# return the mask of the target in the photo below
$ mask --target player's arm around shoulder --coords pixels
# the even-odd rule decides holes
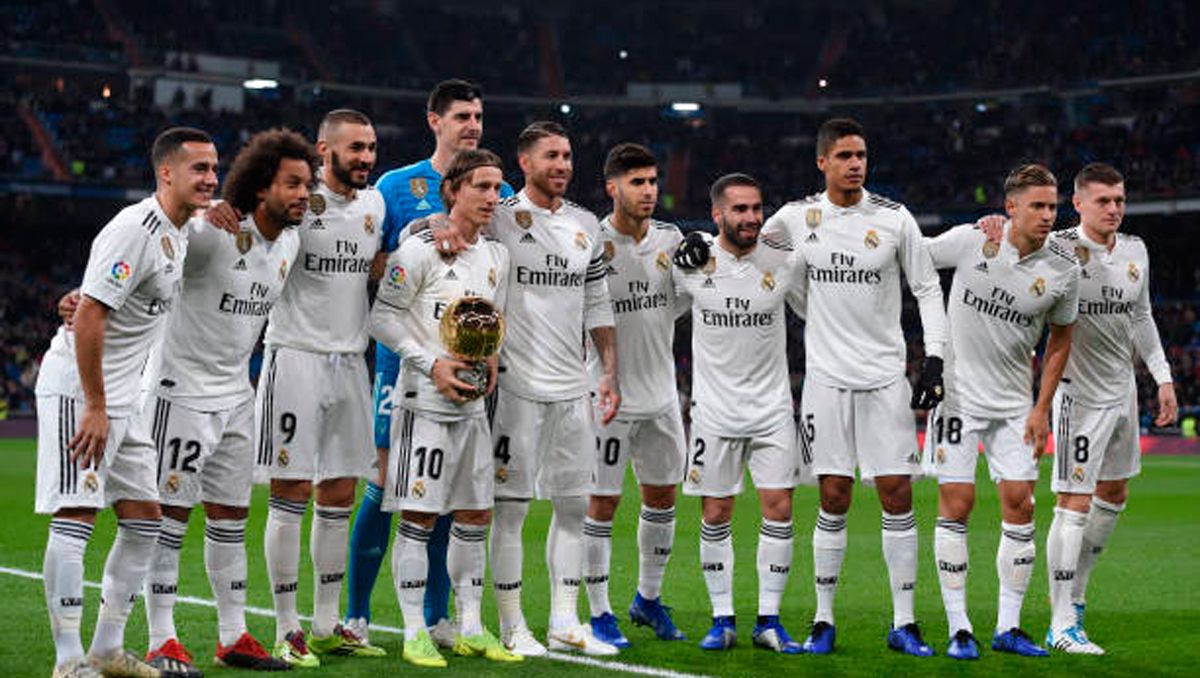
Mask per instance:
[[[437,255],[424,238],[407,238],[397,250],[388,255],[384,266],[385,270],[368,319],[368,332],[376,339],[396,352],[401,341],[403,317],[407,315],[422,285],[429,258]]]
[[[799,207],[797,203],[791,202],[784,205],[767,219],[764,223],[759,236],[760,241],[767,242],[774,242],[792,247],[798,239],[795,232],[802,222],[803,216],[799,212]]]
[[[983,232],[973,223],[965,223],[952,227],[934,238],[924,237],[922,241],[934,267],[938,269],[957,267],[961,261],[972,249],[983,247],[987,239]]]

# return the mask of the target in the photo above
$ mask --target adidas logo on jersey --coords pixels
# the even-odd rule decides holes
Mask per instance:
[[[444,278],[446,280],[457,280],[458,277],[453,269],[449,269]]]
[[[806,242],[817,242],[818,240],[817,234],[815,232],[811,232],[806,239]]]
[[[979,262],[973,269],[982,273],[988,273],[988,264],[984,261]]]
[[[711,278],[706,278],[701,287],[707,288],[711,288],[715,287],[715,284]]]
[[[323,220],[319,218],[314,218],[310,223],[310,230],[324,230]]]
[[[247,270],[247,265],[244,258],[240,258],[233,268],[236,271],[243,271]]]
[[[536,239],[529,233],[526,233],[520,238],[519,243],[523,244],[530,243],[537,243]]]

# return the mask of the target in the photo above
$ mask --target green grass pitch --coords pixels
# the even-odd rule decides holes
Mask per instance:
[[[741,496],[735,517],[735,598],[740,634],[738,647],[727,653],[706,653],[694,646],[709,624],[709,605],[698,563],[698,500],[684,497],[679,508],[676,546],[663,595],[689,639],[681,644],[655,641],[647,630],[622,625],[635,645],[615,660],[637,672],[653,675],[767,676],[781,672],[871,676],[912,674],[1099,675],[1187,675],[1200,664],[1200,594],[1196,584],[1200,569],[1200,521],[1196,506],[1200,476],[1200,457],[1147,457],[1142,476],[1133,482],[1129,507],[1094,574],[1089,602],[1088,631],[1110,654],[1100,658],[1054,655],[1046,659],[1024,659],[985,652],[980,662],[957,663],[940,656],[922,661],[887,651],[883,639],[890,622],[890,602],[880,543],[878,503],[871,489],[860,487],[849,517],[850,542],[837,601],[838,651],[833,657],[779,656],[753,648],[749,640],[756,607],[755,553],[758,516],[753,492]],[[13,570],[41,573],[48,518],[32,514],[35,460],[33,440],[0,440],[0,568],[0,609],[6,630],[0,649],[0,676],[47,676],[52,669],[53,653],[40,581],[15,574]],[[996,612],[995,552],[999,519],[993,486],[983,481],[971,529],[970,612],[980,638],[989,638]],[[795,498],[796,551],[782,619],[794,636],[804,637],[814,605],[810,537],[817,504],[814,488],[800,488]],[[946,627],[931,555],[936,496],[933,483],[925,480],[914,491],[921,536],[921,564],[916,613],[938,654],[945,650]],[[548,502],[535,502],[526,526],[525,612],[537,635],[544,635],[549,600],[542,545],[549,518]],[[636,584],[636,493],[630,477],[614,531],[613,606],[622,617]],[[1022,617],[1027,630],[1040,640],[1049,619],[1043,545],[1053,503],[1045,468],[1037,496],[1038,564]],[[238,675],[212,666],[216,611],[209,607],[180,603],[175,614],[182,639],[209,676]],[[613,669],[554,660],[536,660],[509,666],[451,657],[448,674],[517,675],[534,669],[540,676],[613,674]],[[419,670],[400,661],[400,637],[377,631],[371,638],[390,652],[386,659],[331,659],[308,675],[375,676],[382,672]],[[248,534],[251,606],[271,607],[261,543],[266,497],[257,489]],[[194,516],[183,551],[180,595],[212,599],[202,565],[202,521]],[[103,513],[87,554],[86,580],[99,581],[115,527],[114,516]],[[386,563],[373,598],[375,622],[395,627],[402,625]],[[128,625],[127,647],[144,652],[146,638],[144,611],[139,602]],[[83,639],[89,641],[98,603],[98,589],[87,589]],[[261,640],[273,640],[273,619],[249,615],[250,628]],[[301,611],[311,610],[311,577],[301,574]],[[496,618],[490,593],[485,595],[485,621],[495,630]],[[306,526],[301,573],[309,573]],[[581,593],[581,614],[586,618],[586,597]]]

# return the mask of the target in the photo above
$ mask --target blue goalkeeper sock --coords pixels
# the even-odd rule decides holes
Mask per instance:
[[[427,546],[428,564],[428,571],[424,603],[425,620],[429,627],[434,626],[438,620],[449,617],[449,598],[451,590],[451,584],[447,566],[447,554],[450,528],[453,521],[453,515],[441,515],[437,520]]]
[[[346,619],[364,618],[370,622],[370,599],[377,576],[388,547],[391,530],[392,514],[381,511],[382,488],[368,481],[365,493],[356,513],[350,540],[350,554],[348,572],[348,599]]]

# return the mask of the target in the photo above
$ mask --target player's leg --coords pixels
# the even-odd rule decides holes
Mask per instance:
[[[545,547],[547,567],[550,580],[550,614],[547,646],[552,649],[581,651],[586,654],[604,656],[618,654],[618,648],[594,636],[590,626],[579,623],[577,605],[584,558],[583,527],[596,464],[590,400],[585,396],[574,400],[547,404],[546,424],[542,433],[541,447],[544,451],[537,478],[537,494],[550,498],[553,512]]]
[[[375,455],[372,449],[370,395],[364,385],[369,381],[365,361],[359,356],[345,356],[335,361],[325,361],[330,378],[326,386],[331,397],[323,404],[321,433],[316,447],[315,498],[310,543],[314,582],[311,649],[318,654],[369,657],[385,656],[385,651],[369,644],[350,629],[340,624],[340,597],[348,560],[350,518],[359,479],[373,477],[372,466]]]
[[[701,498],[702,516],[700,530],[699,558],[712,609],[713,625],[700,643],[701,649],[724,650],[732,648],[736,641],[736,632],[732,590],[734,561],[731,524],[735,497],[742,491],[746,439],[723,438],[705,431],[703,421],[695,420],[692,425],[684,493]]]
[[[938,480],[938,512],[934,535],[934,552],[943,606],[947,618],[949,641],[947,656],[956,659],[971,660],[979,658],[979,649],[968,614],[967,601],[967,584],[969,568],[968,520],[975,504],[975,481],[981,432],[987,425],[964,416],[945,403],[930,413],[926,433],[926,455]]]
[[[452,649],[457,634],[456,623],[450,619],[449,607],[452,584],[448,570],[447,560],[451,526],[453,522],[453,516],[448,514],[439,516],[434,525],[427,547],[427,554],[429,566],[424,604],[424,612],[427,623],[431,623],[431,633],[439,646]]]
[[[999,599],[996,630],[992,646],[994,650],[1029,656],[1046,656],[1046,650],[1035,643],[1021,627],[1020,619],[1024,598],[1033,572],[1036,555],[1033,492],[1038,470],[1031,445],[1027,445],[1023,439],[1024,417],[1017,417],[1005,421],[994,430],[985,442],[992,478],[997,481],[1002,517],[1000,541],[996,557],[996,564],[999,581]]]
[[[37,494],[35,508],[37,513],[51,514],[43,565],[44,591],[56,657],[55,675],[81,670],[86,665],[80,632],[84,599],[84,556],[93,531],[97,510],[104,505],[102,494],[84,488],[88,470],[71,461],[68,444],[77,425],[76,408],[82,413],[82,404],[64,396],[38,396]],[[114,448],[111,436],[107,452]]]
[[[447,509],[453,509],[453,522],[447,554],[447,564],[456,600],[456,611],[460,621],[452,649],[459,656],[482,656],[492,661],[509,662],[523,661],[523,657],[505,648],[493,634],[484,627],[481,614],[483,586],[486,566],[486,539],[495,492],[490,431],[486,416],[481,415],[451,425],[452,448],[459,451],[454,461],[454,468],[445,472],[449,477]]]
[[[285,348],[267,350],[255,400],[255,419],[256,479],[270,479],[270,496],[264,536],[264,552],[276,619],[276,636],[272,654],[295,666],[319,667],[319,660],[309,650],[304,630],[300,624],[297,597],[299,574],[301,524],[312,494],[312,480],[317,470],[317,453],[322,425],[319,394],[323,393],[329,378],[328,361],[322,356]]]
[[[248,631],[245,620],[247,577],[247,557],[245,543],[245,532],[251,497],[254,458],[253,405],[248,402],[222,413],[222,436],[211,456],[205,459],[201,474],[201,492],[205,515],[204,544],[204,563],[217,608],[218,640],[214,660],[217,665],[262,670],[286,670],[288,662],[272,656]]]
[[[1047,645],[1072,654],[1102,654],[1103,650],[1086,639],[1086,635],[1076,628],[1076,614],[1071,600],[1091,499],[1116,419],[1105,415],[1114,410],[1088,407],[1073,401],[1068,385],[1063,385],[1055,395],[1052,420],[1055,436],[1055,458],[1052,488],[1057,495],[1054,517],[1046,538],[1047,570],[1051,609],[1051,621],[1047,634]]]
[[[156,450],[151,439],[149,421],[135,413],[115,451],[103,462],[107,467],[104,490],[106,501],[111,502],[118,517],[117,536],[106,560],[101,590],[101,603],[95,631],[89,652],[99,662],[102,672],[116,674],[143,669],[145,665],[133,654],[124,650],[124,633],[127,620],[137,596],[142,590],[158,538],[162,515],[160,510],[155,471]]]
[[[596,637],[620,648],[629,647],[630,643],[621,631],[612,609],[609,594],[609,579],[612,549],[612,533],[613,519],[619,503],[626,469],[631,454],[630,433],[638,426],[636,422],[614,420],[608,424],[598,426],[595,451],[597,475],[583,526],[584,547],[586,556],[583,571],[591,615],[590,624]]]
[[[759,495],[762,518],[759,533],[756,563],[758,580],[758,615],[752,637],[754,645],[785,654],[797,654],[803,651],[801,644],[793,640],[780,621],[779,613],[792,562],[793,544],[792,498],[797,475],[798,460],[795,429],[789,417],[786,424],[773,433],[749,440],[747,454],[750,473]]]
[[[632,445],[634,471],[640,483],[641,497],[637,536],[639,556],[638,587],[629,611],[630,618],[635,624],[651,626],[658,638],[664,640],[685,640],[685,635],[675,626],[668,607],[661,602],[661,592],[665,571],[673,548],[675,529],[676,486],[685,473],[687,441],[678,407],[673,408],[654,419],[643,421],[637,432],[637,439]]]
[[[381,510],[383,490],[387,465],[387,456],[390,445],[394,387],[398,370],[398,358],[385,346],[376,342],[376,369],[373,394],[374,427],[373,432],[377,456],[376,477],[368,482],[354,518],[349,547],[350,557],[347,572],[347,605],[345,623],[365,639],[371,617],[370,606],[371,593],[386,552],[391,531],[391,515]]]
[[[812,471],[819,480],[820,506],[812,537],[816,607],[811,631],[804,644],[805,652],[823,654],[833,652],[836,637],[834,611],[834,600],[847,545],[846,515],[850,507],[855,466],[854,446],[853,405],[851,391],[829,387],[810,379],[804,382],[800,434],[812,455]]]
[[[545,424],[545,413],[542,405],[508,393],[501,388],[497,393],[492,435],[495,487],[495,503],[489,549],[494,593],[500,620],[501,639],[509,649],[524,656],[543,656],[547,650],[530,634],[521,606],[523,551],[522,530],[534,489],[539,462],[541,430]]]
[[[1136,392],[1131,389],[1127,401],[1119,415],[1107,415],[1115,418],[1113,433],[1106,447],[1095,490],[1089,509],[1072,591],[1072,600],[1076,615],[1076,628],[1085,637],[1083,622],[1088,582],[1097,558],[1104,549],[1126,505],[1129,479],[1139,474],[1141,457]]]

